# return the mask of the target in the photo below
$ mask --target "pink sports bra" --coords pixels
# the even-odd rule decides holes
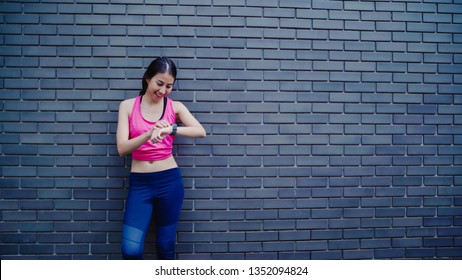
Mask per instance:
[[[160,142],[154,144],[149,140],[132,152],[132,159],[143,161],[156,161],[166,159],[172,155],[172,149],[174,138],[172,135],[168,135]],[[129,118],[129,138],[132,139],[146,132],[152,128],[157,123],[146,120],[142,115],[141,110],[141,102],[142,96],[137,96],[134,103],[132,111]],[[159,120],[164,120],[171,124],[176,123],[176,116],[173,107],[173,101],[165,96],[163,102],[164,102],[163,113]]]

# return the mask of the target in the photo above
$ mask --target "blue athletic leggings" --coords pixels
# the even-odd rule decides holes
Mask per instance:
[[[176,240],[176,228],[184,195],[184,189],[179,168],[174,168],[163,171],[148,173],[130,173],[129,182],[129,191],[125,209],[124,222],[122,233],[122,251],[124,259],[143,259],[144,245],[145,236],[151,221],[152,215],[156,222],[156,247],[158,259],[174,259],[175,255],[174,249]]]

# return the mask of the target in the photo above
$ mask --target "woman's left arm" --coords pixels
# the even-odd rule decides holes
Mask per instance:
[[[173,104],[175,112],[177,116],[183,125],[183,126],[177,128],[177,135],[196,138],[201,138],[206,137],[206,131],[196,118],[192,115],[185,105],[178,101],[174,101]]]
[[[202,138],[207,136],[205,130],[199,122],[181,102],[175,101],[173,103],[174,110],[176,115],[183,125],[182,127],[177,127],[176,135],[178,135],[195,138]],[[150,139],[151,143],[156,143],[162,141],[166,136],[172,134],[173,128],[170,124],[163,120],[156,123],[156,128],[153,132]]]

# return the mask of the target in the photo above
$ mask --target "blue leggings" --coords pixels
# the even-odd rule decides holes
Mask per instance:
[[[175,255],[174,249],[176,238],[176,228],[184,195],[184,189],[179,168],[174,168],[158,172],[146,173],[131,173],[129,179],[130,186],[127,200],[125,208],[124,223],[122,233],[122,251],[124,259],[143,259],[144,245],[145,237],[153,215],[156,222],[156,247],[158,259],[174,259]]]

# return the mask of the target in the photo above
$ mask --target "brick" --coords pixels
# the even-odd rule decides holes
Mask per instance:
[[[219,17],[215,17],[213,18],[212,19],[212,24],[213,26],[222,27],[244,27],[245,25],[245,18],[243,17],[223,18]]]

